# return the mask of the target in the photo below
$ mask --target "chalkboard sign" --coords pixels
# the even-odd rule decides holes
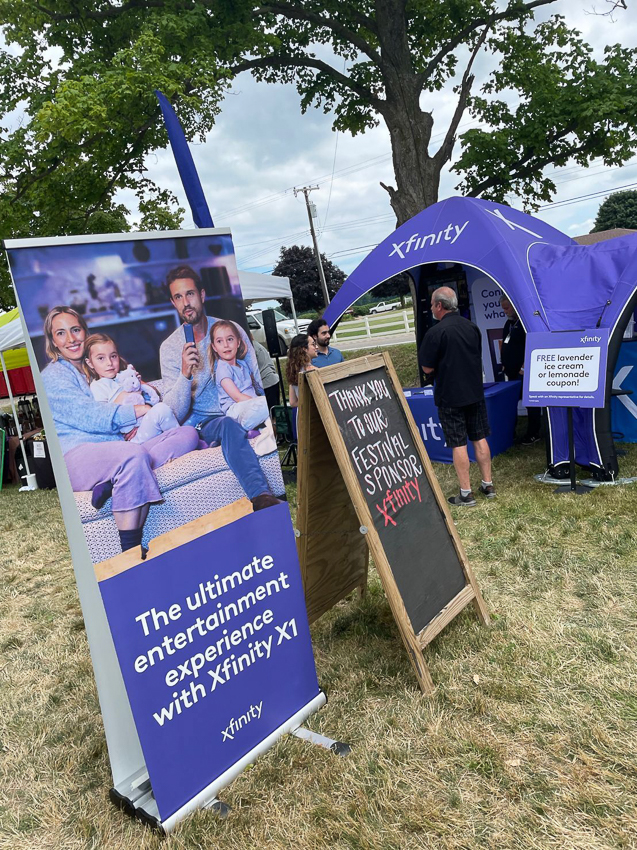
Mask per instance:
[[[434,686],[422,656],[422,649],[471,601],[483,622],[488,622],[488,614],[422,442],[387,353],[373,355],[307,373],[301,387],[299,430],[299,551],[309,611],[316,608],[321,614],[352,590],[352,579],[362,584],[366,571],[351,571],[350,546],[360,557],[362,537],[370,550],[423,692],[428,693]],[[329,532],[322,538],[323,565],[318,569],[318,528],[340,532],[339,548],[332,548]],[[324,486],[328,478],[335,486],[335,468],[345,486],[329,490]],[[321,519],[322,504],[330,504],[331,526]],[[337,569],[340,560],[349,565],[342,579]],[[331,560],[327,574],[324,561],[326,550]],[[360,528],[352,528],[352,507]],[[320,594],[321,602],[317,607],[313,594]]]
[[[420,454],[411,435],[407,418],[384,366],[378,369],[349,376],[329,383],[327,394],[352,464],[413,628],[417,634],[464,588],[466,581],[462,566],[424,469]]]

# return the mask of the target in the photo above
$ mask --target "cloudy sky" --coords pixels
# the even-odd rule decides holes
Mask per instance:
[[[387,195],[379,182],[394,184],[388,135],[383,126],[355,138],[332,131],[330,116],[314,109],[301,116],[298,96],[293,86],[258,84],[247,74],[238,79],[205,143],[191,146],[215,225],[232,228],[240,269],[268,272],[274,267],[282,245],[311,244],[304,199],[294,195],[293,187],[319,185],[311,197],[317,207],[320,250],[349,273],[375,245],[390,233],[395,223]],[[623,167],[610,169],[594,163],[587,170],[576,166],[561,168],[554,178],[559,188],[552,204],[537,212],[545,221],[573,236],[590,231],[598,207],[605,194],[619,187],[637,187],[637,157]],[[600,59],[604,45],[619,42],[628,48],[637,45],[637,1],[629,0],[630,11],[618,11],[613,19],[590,14],[595,2],[601,11],[605,0],[564,0],[549,9],[564,14],[594,48]],[[162,186],[175,191],[184,209],[188,207],[170,150],[149,157],[149,175]],[[445,91],[434,99],[434,143],[440,141],[455,99]],[[454,194],[457,176],[443,175],[440,198]],[[476,87],[487,77],[488,65],[476,66]],[[472,125],[467,115],[459,131]],[[189,212],[184,225],[193,226]]]

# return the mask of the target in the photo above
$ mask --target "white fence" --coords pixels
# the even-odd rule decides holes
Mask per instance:
[[[412,310],[404,310],[397,313],[388,313],[377,315],[367,315],[353,321],[341,322],[335,335],[332,340],[344,342],[350,340],[395,334],[401,334],[414,332],[414,319]]]

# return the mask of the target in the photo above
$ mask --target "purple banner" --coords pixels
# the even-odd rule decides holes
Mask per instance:
[[[99,584],[160,814],[164,821],[319,694],[294,536],[287,503],[250,515]]]

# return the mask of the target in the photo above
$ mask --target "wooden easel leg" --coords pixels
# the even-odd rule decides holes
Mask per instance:
[[[490,625],[490,618],[488,610],[472,570],[470,570],[467,576],[475,594],[473,601],[473,604],[478,618],[483,625]]]
[[[420,651],[416,657],[410,647],[410,655],[419,685],[424,696],[430,696],[433,692],[435,687],[427,665],[424,660]]]
[[[483,625],[490,625],[490,619],[487,607],[481,595],[477,594],[473,601],[476,612],[479,619]]]
[[[415,635],[413,638],[402,629],[400,621],[396,619],[401,635],[401,637],[406,648],[416,676],[423,695],[428,696],[433,693],[435,687],[427,665],[423,657],[421,648]]]
[[[358,588],[358,595],[360,601],[365,598],[367,591],[368,578],[369,568],[369,553],[367,559],[365,566],[365,571],[364,575]]]

